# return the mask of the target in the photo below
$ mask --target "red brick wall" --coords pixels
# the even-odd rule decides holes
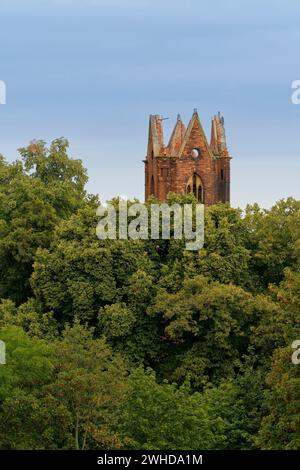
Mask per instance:
[[[170,149],[163,146],[163,137],[161,128],[158,129],[158,139],[161,146],[160,151],[160,156],[153,156],[151,149],[151,140],[149,140],[148,150],[148,154],[145,161],[145,201],[152,195],[151,184],[152,176],[154,179],[154,196],[158,198],[161,202],[165,201],[168,193],[173,192],[180,194],[186,193],[187,180],[195,173],[199,175],[203,183],[204,197],[204,203],[208,205],[214,204],[218,202],[230,202],[230,158],[226,150],[223,155],[217,156],[213,154],[209,146],[197,115],[194,114],[192,119],[190,128],[186,138],[183,142],[181,152],[176,156],[170,155]],[[200,155],[195,158],[191,155],[194,148],[199,150]]]

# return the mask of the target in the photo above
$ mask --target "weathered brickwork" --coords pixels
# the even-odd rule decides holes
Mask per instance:
[[[196,109],[186,130],[179,115],[167,147],[164,144],[162,118],[158,115],[151,115],[149,122],[149,133],[147,154],[145,162],[145,200],[153,195],[161,201],[166,200],[167,193],[172,192],[180,194],[190,192],[194,193],[198,200],[209,206],[218,202],[230,202],[230,162],[231,158],[227,149],[224,126],[224,119],[219,114],[212,119],[211,140],[209,145],[205,135]]]

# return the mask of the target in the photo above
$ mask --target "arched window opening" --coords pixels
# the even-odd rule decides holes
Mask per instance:
[[[202,203],[203,201],[203,192],[202,187],[200,184],[198,187],[198,192],[197,196],[198,202]]]
[[[198,202],[204,203],[204,189],[202,181],[200,177],[200,176],[195,173],[189,178],[189,179],[186,185],[186,193],[193,193],[195,197]]]
[[[197,179],[195,173],[193,176],[193,193],[196,197],[197,187]]]
[[[224,171],[225,170],[221,169],[221,179],[223,182],[224,178]]]
[[[152,175],[151,180],[151,195],[154,195],[155,194],[154,189],[154,178]]]

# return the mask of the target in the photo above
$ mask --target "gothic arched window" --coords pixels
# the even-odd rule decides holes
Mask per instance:
[[[204,203],[204,188],[203,183],[199,175],[195,173],[189,178],[189,179],[186,185],[186,193],[193,193],[198,202]]]
[[[203,200],[203,192],[202,187],[200,184],[198,187],[198,191],[197,196],[198,202],[201,202],[202,204]]]
[[[154,182],[154,178],[152,174],[151,181],[151,195],[154,195],[155,193]]]

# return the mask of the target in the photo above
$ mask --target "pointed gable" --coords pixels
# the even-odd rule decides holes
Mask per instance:
[[[176,156],[178,153],[181,147],[186,130],[184,124],[181,119],[180,115],[178,115],[176,124],[170,138],[168,146],[168,152],[170,156]]]
[[[197,111],[195,110],[187,128],[184,138],[177,156],[190,156],[194,148],[200,149],[203,154],[208,154],[212,157],[211,151],[209,146],[203,129],[198,115]]]

